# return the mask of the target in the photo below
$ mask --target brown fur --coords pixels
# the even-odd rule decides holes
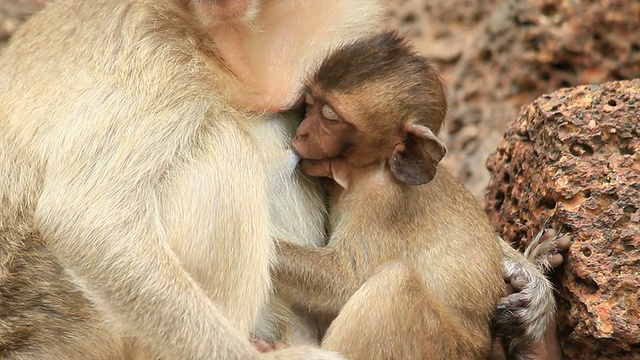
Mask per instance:
[[[332,239],[327,247],[314,249],[282,245],[282,257],[276,268],[276,277],[294,300],[312,310],[335,315],[341,313],[331,326],[322,347],[339,351],[354,359],[380,358],[387,351],[385,358],[419,359],[426,358],[461,359],[483,359],[490,349],[489,321],[499,297],[502,293],[500,251],[497,239],[480,209],[471,207],[466,211],[459,211],[458,204],[468,202],[473,205],[473,198],[444,169],[439,169],[434,181],[420,187],[389,190],[387,179],[358,180],[353,182],[332,212],[334,221]],[[403,260],[402,270],[421,280],[419,290],[412,287],[406,290],[416,294],[404,294],[402,282],[410,280],[398,275],[385,275],[384,267],[374,282],[367,279],[380,264],[397,259]],[[424,214],[447,213],[452,217],[439,221]],[[344,337],[346,326],[360,335],[356,338]],[[408,344],[424,344],[416,348],[407,348]],[[362,326],[362,324],[378,324],[378,326]]]
[[[292,300],[313,312],[337,316],[322,343],[323,348],[337,350],[352,359],[484,359],[491,351],[490,320],[498,300],[503,293],[500,244],[488,220],[469,192],[444,169],[435,167],[444,153],[444,148],[434,134],[443,122],[445,109],[444,90],[435,70],[395,33],[384,33],[340,49],[325,62],[308,87],[314,98],[307,107],[307,114],[294,141],[294,147],[304,159],[307,153],[317,155],[325,137],[341,143],[334,157],[325,159],[314,158],[313,165],[329,163],[322,171],[313,174],[333,177],[341,186],[334,189],[330,212],[332,233],[328,245],[322,249],[284,244],[279,245],[279,259],[274,271],[276,279]],[[335,122],[326,118],[322,108],[327,104],[340,116]],[[324,137],[315,137],[312,131],[324,131]],[[346,123],[353,131],[343,132]],[[357,332],[359,337],[344,336]],[[412,186],[413,181],[426,185]],[[304,122],[319,123],[315,127]]]
[[[410,45],[393,33],[384,33],[341,48],[330,55],[312,79],[318,96],[335,108],[342,118],[353,121],[350,115],[357,114],[364,118],[380,117],[389,119],[398,118],[407,119],[411,122],[425,125],[436,133],[440,128],[446,108],[442,92],[436,91],[441,86],[438,76],[425,59],[414,53]],[[509,358],[520,359],[541,339],[555,313],[555,303],[551,286],[539,269],[502,239],[499,243],[504,257],[503,263],[506,283],[526,279],[525,286],[517,292],[502,299],[494,322],[501,325],[496,327],[496,334],[501,335]],[[389,146],[389,141],[396,144],[399,138],[392,135],[402,130],[398,121],[359,123],[359,131],[347,120],[331,126],[319,120],[320,106],[308,106],[311,110],[307,115],[307,119],[314,119],[301,124],[294,144],[302,138],[307,142],[322,142],[322,147],[314,146],[318,151],[310,155],[316,160],[332,156],[349,157],[340,161],[351,167],[358,166],[374,157]],[[414,167],[399,167],[398,157],[394,156],[389,163],[397,178],[401,177],[406,183],[421,183],[430,179],[436,166],[419,171]],[[323,161],[303,161],[302,168],[308,173],[320,176],[333,176],[330,162]],[[440,147],[436,142],[426,142],[434,146],[423,156],[429,160],[422,163],[426,165],[438,163],[431,155]],[[358,143],[363,152],[358,153],[351,143]],[[334,172],[339,170],[339,162],[333,162]],[[376,101],[369,101],[370,94],[375,94]],[[419,155],[409,153],[404,159]],[[390,83],[403,85],[393,87]]]
[[[328,49],[376,30],[379,10],[375,1],[332,2],[317,4],[310,2],[266,1],[225,15],[206,14],[207,7],[179,0],[59,1],[50,3],[17,32],[0,59],[0,257],[2,264],[0,282],[0,355],[9,359],[110,358],[149,356],[141,345],[164,358],[219,359],[285,358],[306,359],[340,358],[334,353],[301,346],[261,355],[247,341],[271,292],[268,268],[272,257],[272,235],[322,237],[322,202],[318,190],[295,176],[283,156],[290,133],[282,119],[245,110],[270,111],[292,107],[298,98],[302,79]],[[270,173],[276,173],[292,191],[287,198],[272,197]],[[285,212],[272,213],[271,209],[289,209]]]

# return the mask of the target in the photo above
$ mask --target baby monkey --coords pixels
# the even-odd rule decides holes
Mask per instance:
[[[395,32],[386,32],[342,47],[330,55],[307,84],[305,117],[293,141],[293,148],[301,157],[300,170],[309,175],[331,178],[335,183],[330,188],[330,238],[326,247],[316,248],[278,243],[279,260],[274,268],[274,276],[284,295],[294,304],[332,322],[322,342],[322,347],[340,352],[350,359],[486,359],[491,349],[490,321],[499,298],[504,295],[502,259],[498,238],[485,215],[469,192],[438,163],[446,153],[445,145],[437,136],[447,111],[443,85],[435,69]]]

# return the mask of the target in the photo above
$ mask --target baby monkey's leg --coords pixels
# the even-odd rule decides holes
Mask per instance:
[[[413,267],[401,261],[394,261],[382,266],[347,302],[329,328],[322,344],[322,348],[339,352],[351,360],[390,359],[479,359],[478,352],[483,346],[477,343],[470,332],[462,326],[460,321],[441,305],[430,290],[421,274]]]

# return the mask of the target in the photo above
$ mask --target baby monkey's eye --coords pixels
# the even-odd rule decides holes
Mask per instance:
[[[323,117],[328,120],[333,121],[338,121],[339,119],[338,115],[336,113],[328,104],[324,104],[321,111]]]
[[[306,93],[305,98],[305,100],[306,104],[311,105],[315,104],[314,103],[314,99],[313,97],[310,93]]]

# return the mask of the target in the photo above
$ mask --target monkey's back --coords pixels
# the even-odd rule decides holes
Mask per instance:
[[[498,238],[486,215],[470,192],[444,168],[440,167],[434,180],[430,183],[421,187],[419,201],[423,215],[417,233],[419,237],[414,243],[415,247],[408,251],[408,255],[424,275],[428,284],[434,284],[436,288],[444,290],[435,295],[452,310],[471,320],[471,324],[481,325],[482,329],[488,325],[498,300],[504,293],[504,286],[502,261],[503,257]]]

